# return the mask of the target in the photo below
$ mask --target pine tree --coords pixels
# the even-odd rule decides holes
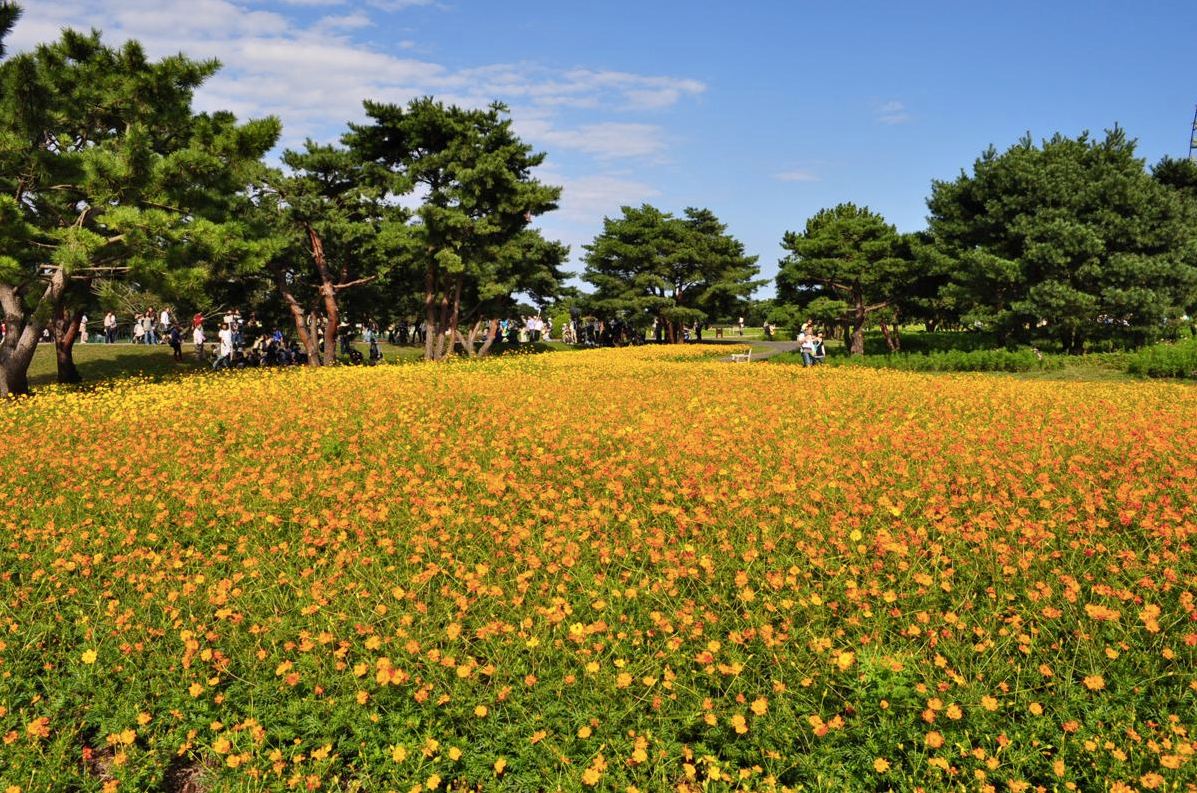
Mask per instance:
[[[0,394],[29,392],[26,373],[44,327],[55,326],[61,380],[78,380],[70,351],[78,331],[78,310],[93,282],[100,277],[120,277],[162,288],[195,288],[214,259],[236,256],[237,221],[228,212],[234,197],[280,134],[277,120],[267,119],[238,126],[231,114],[193,115],[191,105],[192,92],[219,67],[215,61],[193,61],[180,54],[152,63],[136,41],[115,49],[103,45],[99,32],[85,34],[65,30],[60,40],[4,61],[0,66],[0,293],[8,333],[0,349]]]
[[[402,245],[413,281],[423,293],[426,334],[425,358],[438,361],[448,354],[471,310],[469,295],[488,300],[481,287],[494,277],[493,267],[536,216],[554,209],[561,189],[540,183],[531,172],[544,161],[544,154],[536,153],[513,133],[506,107],[497,103],[486,110],[466,110],[425,98],[412,101],[406,107],[370,102],[364,104],[371,123],[354,125],[343,141],[361,160],[384,167],[424,194]],[[522,291],[530,279],[543,277],[545,269],[537,267],[522,276],[511,270],[502,281],[505,290]]]
[[[655,320],[662,324],[667,341],[680,342],[683,326],[729,313],[763,282],[752,279],[759,271],[755,256],[746,255],[742,243],[727,233],[725,227],[709,209],[687,208],[681,219],[647,204],[637,208],[623,206],[621,218],[605,218],[603,230],[586,249],[584,279],[596,288],[588,302],[596,311],[643,326]]]

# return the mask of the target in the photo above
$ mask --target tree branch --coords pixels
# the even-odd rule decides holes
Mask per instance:
[[[333,289],[338,291],[361,285],[367,284],[377,279],[377,275],[361,278],[351,281],[333,285]]]
[[[185,210],[175,207],[147,200],[142,200],[141,203],[146,206],[170,211],[182,215],[188,214]]]

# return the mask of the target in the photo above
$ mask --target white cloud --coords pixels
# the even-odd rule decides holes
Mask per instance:
[[[666,148],[664,131],[656,125],[635,123],[603,122],[583,125],[570,129],[557,128],[549,119],[529,113],[518,117],[515,124],[517,134],[553,147],[574,150],[593,155],[604,160],[633,157],[650,157],[661,154]]]
[[[911,120],[911,117],[903,102],[895,100],[890,100],[877,106],[875,110],[877,119],[880,123],[888,125],[893,125],[905,123]]]
[[[243,117],[277,114],[284,122],[284,145],[294,145],[307,136],[334,138],[348,121],[362,119],[361,101],[366,98],[399,103],[426,94],[467,106],[483,107],[496,98],[511,104],[522,134],[539,147],[561,147],[601,158],[659,158],[668,146],[662,128],[654,124],[602,120],[564,125],[557,114],[572,109],[614,112],[658,110],[702,93],[706,87],[696,80],[596,69],[555,70],[538,63],[497,64],[453,70],[431,61],[392,54],[354,42],[347,33],[373,24],[360,3],[346,14],[331,14],[308,26],[278,12],[253,8],[230,0],[96,0],[88,5],[60,2],[31,3],[9,42],[14,52],[57,37],[60,27],[101,28],[110,44],[136,37],[154,58],[182,51],[194,58],[219,58],[224,68],[197,92],[196,105],[202,110],[228,109]],[[391,9],[434,4],[434,0],[373,0]],[[286,0],[293,5],[335,6],[334,0]],[[411,51],[415,43],[405,39],[394,44],[396,50]]]
[[[546,238],[558,240],[570,246],[571,251],[569,269],[580,275],[583,270],[584,245],[589,244],[601,229],[601,218],[619,216],[621,206],[636,206],[660,196],[661,192],[649,183],[620,172],[594,173],[581,176],[568,176],[550,165],[537,169],[536,177],[547,184],[561,185],[563,189],[559,210],[537,219],[536,224]],[[575,285],[581,285],[581,281],[575,280]]]
[[[800,169],[792,169],[774,174],[774,179],[785,182],[816,182],[821,181],[821,177],[811,171],[798,168]]]
[[[360,10],[351,14],[326,16],[319,20],[313,28],[313,32],[320,31],[344,31],[369,27],[373,24],[371,18]]]
[[[636,206],[660,195],[660,191],[646,182],[618,173],[601,173],[572,177],[550,167],[541,167],[535,177],[548,184],[559,185],[563,187],[559,210],[552,216],[571,223],[592,224],[602,217],[616,215],[621,207],[627,205]]]
[[[412,7],[431,6],[439,5],[436,0],[366,0],[370,5],[388,11],[397,11]]]

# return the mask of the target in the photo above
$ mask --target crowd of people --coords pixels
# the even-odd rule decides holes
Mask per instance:
[[[276,327],[268,331],[252,312],[245,318],[237,308],[212,317],[198,312],[191,318],[189,332],[196,358],[214,369],[307,364],[308,353],[301,344]],[[100,324],[102,332],[91,338],[87,316],[81,318],[78,342],[85,343],[94,340],[113,345],[123,338],[139,345],[169,345],[175,360],[183,361],[183,348],[188,331],[169,306],[158,311],[152,307],[134,312],[127,322],[120,321],[115,311],[107,311]],[[623,346],[664,341],[666,324],[657,318],[649,328],[638,328],[624,319],[605,320],[573,310],[567,320],[559,323],[560,342],[582,346]],[[383,338],[394,346],[423,345],[428,337],[424,320],[403,318],[381,330],[377,324],[343,325],[338,329],[339,352],[355,363],[364,363],[368,358],[351,345],[357,337],[367,345],[370,364],[382,360],[380,344]],[[553,340],[553,323],[538,315],[502,319],[497,322],[497,341],[514,344]],[[822,338],[808,321],[797,336],[805,366],[819,365],[825,356]],[[702,333],[711,327],[700,321],[681,327],[681,341],[702,341]],[[735,322],[714,327],[714,336],[744,335],[745,321],[742,316]],[[317,348],[323,349],[326,321],[320,317],[315,324]],[[776,327],[764,324],[764,338],[775,339]],[[213,318],[217,328],[209,335]],[[50,341],[48,328],[43,340]],[[0,322],[0,335],[6,330]]]

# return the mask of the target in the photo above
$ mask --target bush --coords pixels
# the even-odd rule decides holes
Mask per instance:
[[[996,349],[1002,346],[993,334],[973,331],[941,331],[932,333],[922,332],[901,334],[901,353],[923,353],[957,351],[974,351]],[[888,352],[883,337],[878,333],[875,338],[876,353],[883,354]],[[869,352],[869,339],[866,339],[866,353]]]
[[[1190,340],[1174,344],[1158,344],[1127,355],[1126,371],[1136,375],[1157,378],[1197,378],[1197,340]]]
[[[1064,362],[1057,356],[1039,356],[1032,350],[1011,351],[1002,349],[968,351],[954,350],[924,354],[901,353],[890,355],[868,355],[857,357],[841,356],[829,357],[827,361],[830,365],[896,369],[910,371],[959,372],[1021,372],[1062,368]]]
[[[559,341],[563,338],[564,329],[570,323],[570,315],[566,311],[553,317],[551,321],[551,339]]]

